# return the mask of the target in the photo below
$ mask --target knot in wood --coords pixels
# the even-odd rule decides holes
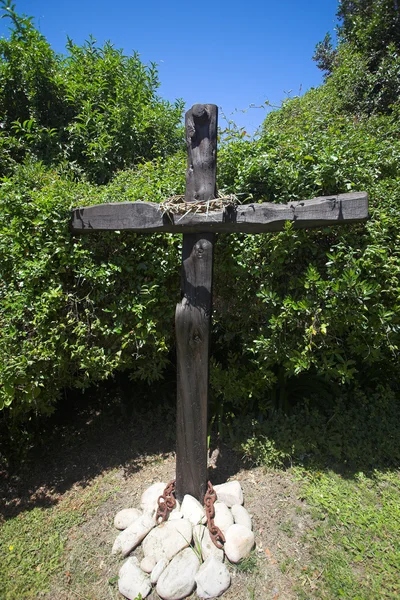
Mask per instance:
[[[202,338],[199,332],[197,331],[195,331],[192,338],[195,343],[200,343],[202,342]]]
[[[201,239],[203,240],[198,241],[195,246],[195,254],[197,258],[202,259],[207,251],[211,246],[211,245],[207,240]]]
[[[209,116],[207,108],[204,104],[195,104],[192,108],[192,113],[193,117],[197,122],[202,123],[206,122],[208,120]]]

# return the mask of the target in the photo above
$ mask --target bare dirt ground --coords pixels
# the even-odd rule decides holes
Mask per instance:
[[[225,600],[270,599],[292,600],[298,597],[294,587],[293,574],[301,572],[302,567],[309,563],[308,549],[302,540],[304,532],[309,525],[307,513],[297,495],[298,491],[296,483],[289,473],[267,473],[261,468],[240,470],[233,476],[240,481],[244,491],[246,507],[253,516],[253,524],[256,537],[256,548],[247,572],[231,567],[232,586],[223,596]],[[80,597],[101,600],[121,597],[117,590],[115,578],[122,560],[111,557],[110,550],[118,532],[113,527],[112,523],[115,513],[122,508],[139,506],[141,492],[156,481],[170,481],[174,476],[174,455],[155,457],[136,472],[127,476],[123,469],[114,472],[106,484],[115,486],[116,490],[111,496],[87,521],[73,532],[66,548],[66,569],[63,575],[55,580],[51,592],[45,597],[49,600],[56,598],[64,600]],[[154,591],[151,600],[159,599]],[[141,559],[140,549],[134,553]],[[220,479],[214,476],[215,483]],[[191,598],[197,598],[195,592]]]
[[[47,600],[106,600],[121,598],[117,585],[117,573],[123,561],[111,556],[111,547],[118,532],[113,528],[113,518],[120,508],[139,507],[141,494],[148,486],[157,481],[167,482],[174,478],[175,467],[171,429],[174,425],[174,415],[157,409],[150,420],[145,416],[122,415],[120,419],[111,422],[98,411],[86,416],[78,427],[65,426],[59,429],[52,444],[42,449],[29,470],[24,476],[7,476],[1,495],[5,504],[4,518],[8,517],[35,506],[52,506],[74,492],[74,498],[79,498],[79,491],[88,486],[97,486],[99,492],[104,493],[104,500],[86,515],[85,521],[70,531],[66,545],[62,568],[52,579],[50,592],[41,596]],[[310,565],[310,556],[305,534],[313,526],[308,510],[301,498],[298,483],[290,472],[268,472],[261,468],[248,468],[232,450],[222,446],[216,469],[209,471],[213,485],[231,479],[239,480],[243,488],[246,507],[252,515],[256,541],[256,547],[250,559],[242,566],[230,568],[232,579],[231,587],[223,596],[224,600],[293,600],[300,597],[299,590],[305,582],[305,567]],[[159,599],[154,591],[149,600]],[[190,599],[198,598],[194,591]],[[135,552],[140,559],[140,549]]]

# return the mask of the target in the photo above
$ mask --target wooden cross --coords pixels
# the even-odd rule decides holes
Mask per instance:
[[[189,208],[184,214],[171,214],[162,210],[159,204],[139,201],[104,204],[74,209],[72,216],[72,229],[76,234],[91,231],[128,230],[139,233],[164,232],[183,234],[181,298],[176,310],[177,378],[176,496],[180,501],[187,492],[202,502],[206,490],[207,474],[207,425],[209,374],[209,352],[212,293],[213,250],[216,232],[235,232],[258,233],[279,231],[283,229],[286,221],[292,221],[295,228],[307,228],[356,222],[368,219],[368,198],[365,192],[336,195],[285,204],[260,203],[235,206],[231,204],[216,210],[198,211],[198,206],[217,197],[216,181],[217,125],[217,106],[210,104],[196,104],[186,114],[185,122],[188,159],[185,200]],[[197,209],[189,210],[194,201]]]

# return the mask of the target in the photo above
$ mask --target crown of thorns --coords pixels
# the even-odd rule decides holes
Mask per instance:
[[[191,213],[203,213],[207,214],[214,211],[223,209],[229,206],[237,206],[239,203],[238,199],[234,194],[226,195],[218,193],[218,197],[216,198],[205,201],[184,202],[185,195],[175,195],[160,203],[160,208],[163,214],[176,214],[185,215]]]

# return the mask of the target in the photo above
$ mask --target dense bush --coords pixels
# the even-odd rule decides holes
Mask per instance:
[[[150,381],[159,377],[171,346],[171,300],[177,293],[177,240],[167,236],[104,235],[75,240],[69,230],[70,209],[77,204],[142,198],[156,201],[182,187],[182,160],[179,153],[164,167],[164,159],[182,147],[182,103],[169,104],[157,96],[158,79],[155,65],[144,66],[137,55],[127,57],[108,42],[100,49],[92,39],[80,48],[68,38],[66,55],[57,55],[29,18],[18,14],[10,0],[2,0],[3,15],[11,21],[10,37],[0,39],[0,169],[3,176],[0,192],[1,322],[0,355],[0,407],[9,406],[9,414],[14,416],[51,411],[62,388],[70,386],[84,387],[121,369],[136,367],[134,376]],[[107,182],[114,175],[113,183],[102,188],[95,184]],[[138,171],[121,170],[140,164]]]
[[[220,250],[229,267],[216,263],[219,313],[216,327],[220,336],[217,341],[212,378],[217,414],[243,415],[250,409],[271,415],[277,408],[289,412],[293,404],[316,393],[332,406],[332,389],[337,398],[352,398],[355,391],[373,394],[383,382],[398,393],[399,381],[397,369],[400,334],[399,299],[400,264],[398,252],[400,217],[400,66],[397,28],[383,28],[384,11],[366,10],[367,5],[384,4],[378,0],[368,0],[362,3],[341,3],[343,26],[338,49],[330,48],[331,54],[319,55],[332,70],[325,84],[301,97],[286,101],[280,109],[266,117],[259,140],[252,142],[241,140],[226,145],[220,152],[220,185],[250,201],[288,202],[323,195],[365,190],[369,195],[371,217],[367,224],[296,232],[291,226],[276,235],[229,237]],[[372,59],[372,49],[355,42],[357,25],[351,29],[347,10],[355,10],[358,5],[365,21],[371,12],[369,32],[387,31]],[[232,352],[226,357],[220,349],[227,340]],[[323,48],[329,54],[330,41],[326,39]],[[396,7],[390,18],[396,20],[399,11]]]
[[[375,58],[385,54],[389,44],[393,44],[400,49],[400,7],[397,0],[340,0],[338,9],[339,25],[339,38],[346,43],[354,44],[362,53],[370,58],[372,63]]]
[[[325,73],[327,84],[327,92],[336,98],[336,106],[354,115],[389,112],[398,101],[400,93],[400,4],[395,0],[340,0],[337,14],[339,21],[337,30],[339,43],[337,48],[333,47],[330,34],[326,35],[323,41],[318,44],[313,58]]]
[[[220,153],[221,180],[230,192],[235,190],[255,200],[286,201],[354,190],[366,190],[369,194],[371,220],[364,224],[319,230],[297,231],[288,226],[281,234],[254,236],[232,236],[224,240],[219,249],[224,260],[216,260],[217,309],[217,327],[221,346],[229,340],[232,353],[228,360],[221,358],[214,370],[213,381],[222,399],[232,406],[232,413],[243,412],[257,397],[261,405],[288,408],[288,396],[294,398],[300,395],[298,374],[308,374],[308,391],[323,379],[347,385],[358,382],[373,386],[388,378],[396,386],[399,339],[399,285],[400,263],[397,249],[400,223],[400,124],[397,114],[358,119],[328,111],[329,98],[324,87],[285,104],[283,108],[267,118],[261,138],[257,143],[239,142],[226,146]]]
[[[137,54],[128,57],[108,43],[99,48],[92,38],[81,47],[68,38],[66,55],[57,55],[40,32],[33,26],[32,19],[19,15],[9,0],[2,0],[0,6],[11,21],[10,39],[0,38],[0,112],[1,118],[0,141],[0,174],[8,174],[14,163],[29,155],[50,164],[63,164],[77,175],[84,174],[97,183],[105,183],[116,171],[156,157],[164,157],[176,151],[182,144],[181,120],[183,104],[179,101],[172,105],[155,95],[159,84],[156,65],[143,65]]]
[[[135,172],[124,171],[107,186],[94,186],[88,183],[76,183],[37,163],[22,165],[16,169],[13,177],[4,181],[0,189],[0,260],[2,276],[0,286],[0,316],[2,332],[0,340],[0,407],[9,406],[13,415],[51,410],[62,388],[68,386],[86,387],[91,383],[106,378],[116,370],[133,369],[133,376],[152,381],[160,376],[172,345],[173,325],[173,306],[179,291],[179,238],[168,235],[153,235],[141,236],[120,232],[75,238],[69,229],[71,207],[82,204],[143,198],[155,201],[161,197],[182,189],[183,178],[182,159],[178,155],[166,164],[161,160],[145,164]]]
[[[400,439],[398,434],[400,427],[400,398],[387,386],[383,385],[371,390],[356,389],[352,394],[350,403],[345,395],[324,396],[323,400],[309,391],[309,398],[296,406],[290,414],[275,412],[263,421],[249,418],[235,423],[232,432],[236,444],[250,463],[271,467],[280,467],[295,464],[309,464],[320,470],[327,464],[334,465],[347,472],[371,471],[376,468],[389,467],[397,468],[400,461]]]
[[[369,193],[371,219],[365,224],[301,231],[288,226],[278,234],[219,236],[216,247],[211,386],[213,419],[228,427],[233,418],[249,415],[259,423],[276,423],[277,411],[296,414],[301,424],[315,412],[304,412],[303,398],[322,409],[327,404],[327,419],[350,407],[355,396],[371,411],[371,398],[381,407],[398,392],[400,260],[398,251],[400,224],[400,108],[398,102],[388,102],[386,92],[397,89],[400,77],[396,66],[374,97],[374,110],[349,91],[363,85],[360,66],[346,71],[345,60],[336,62],[326,84],[290,101],[268,116],[258,139],[250,141],[241,138],[220,144],[218,186],[247,202],[269,201],[280,202],[295,201],[314,196],[364,190]],[[127,162],[127,148],[108,162],[98,148],[100,127],[92,125],[79,137],[74,119],[63,129],[34,115],[35,123],[56,129],[61,153],[70,163],[53,153],[50,161],[37,150],[37,128],[29,139],[10,125],[3,137],[2,152],[9,157],[8,171],[0,190],[0,257],[1,281],[0,398],[8,416],[50,411],[62,387],[85,387],[123,369],[150,382],[162,376],[165,365],[173,358],[173,314],[179,294],[180,238],[169,235],[133,235],[125,232],[72,237],[67,226],[72,206],[141,199],[157,202],[184,190],[184,153],[146,160],[138,150],[134,169],[117,172],[107,185],[96,185]],[[54,58],[57,73],[72,72],[68,85],[75,81],[75,102],[83,106],[80,72],[88,63],[102,71],[105,58],[92,58],[88,47],[76,50],[71,43],[69,60]],[[171,107],[150,103],[165,116],[164,127],[154,132],[169,139],[168,153],[177,145],[179,129],[167,117]],[[365,60],[359,50],[342,44],[340,53]],[[95,182],[76,176],[80,170]],[[110,57],[120,60],[110,45]],[[144,130],[138,126],[139,138],[144,140]],[[101,109],[95,118],[106,119]]]

